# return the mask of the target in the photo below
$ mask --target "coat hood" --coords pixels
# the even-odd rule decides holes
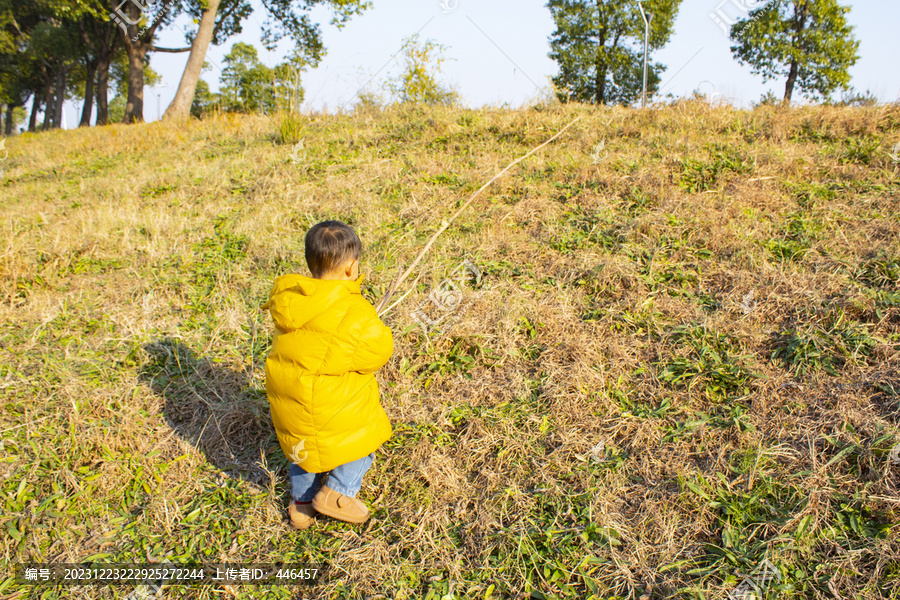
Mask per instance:
[[[326,310],[338,300],[352,294],[361,295],[361,285],[365,275],[361,275],[355,280],[332,280],[316,279],[296,274],[289,274],[275,278],[268,302],[262,306],[263,310],[270,310],[275,326],[283,332],[290,332],[298,329]]]

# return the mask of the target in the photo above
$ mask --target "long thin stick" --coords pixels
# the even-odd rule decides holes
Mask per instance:
[[[376,306],[379,316],[393,293],[412,272],[437,239],[453,222],[482,192],[514,166],[549,144],[584,116],[579,116],[568,124],[548,140],[514,161],[507,166],[475,192],[450,218],[443,222],[442,226],[432,236],[409,267],[399,275],[389,290]]]
[[[415,286],[421,276],[421,272],[411,285],[410,289],[402,296],[390,306],[384,310],[381,314],[381,316],[386,315],[392,309],[403,301],[409,294],[415,290]]]

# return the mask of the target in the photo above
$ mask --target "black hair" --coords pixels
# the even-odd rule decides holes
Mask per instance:
[[[319,278],[338,269],[349,260],[359,260],[362,245],[359,237],[351,227],[340,221],[330,220],[316,224],[309,229],[305,237],[305,255],[310,272],[315,278]]]

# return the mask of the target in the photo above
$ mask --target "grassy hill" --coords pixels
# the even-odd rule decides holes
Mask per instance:
[[[900,166],[889,155],[900,138],[900,107],[735,110],[690,101],[646,111],[578,106],[538,106],[521,110],[396,108],[304,119],[301,148],[279,143],[279,119],[229,115],[183,125],[147,124],[24,135],[7,140],[10,157],[0,164],[0,286],[0,389],[3,395],[1,551],[7,561],[312,561],[332,565],[318,588],[165,588],[166,597],[443,598],[722,598],[768,561],[780,571],[756,582],[767,598],[899,598],[900,578],[900,435]],[[304,271],[303,234],[317,221],[337,217],[354,226],[362,238],[366,294],[373,302],[459,204],[501,168],[579,116],[585,117],[551,145],[517,166],[478,200],[439,240],[384,318],[395,333],[395,355],[378,376],[395,435],[381,449],[359,495],[374,511],[369,523],[356,527],[324,518],[307,532],[286,525],[287,463],[273,435],[264,386],[270,319],[260,310],[275,275]],[[11,598],[122,597],[131,589],[20,587],[6,576],[0,594]],[[432,291],[456,304],[444,281],[466,258],[482,272],[481,282],[462,282],[459,306],[443,313],[427,299]],[[416,324],[415,309],[450,324],[428,336]]]

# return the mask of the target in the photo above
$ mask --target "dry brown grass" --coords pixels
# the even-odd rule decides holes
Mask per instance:
[[[215,561],[314,560],[331,564],[329,579],[303,597],[342,598],[542,597],[551,598],[721,598],[765,557],[781,568],[782,582],[769,598],[896,598],[900,572],[897,520],[900,466],[890,460],[900,417],[900,173],[887,152],[900,138],[898,107],[739,110],[682,102],[648,111],[550,105],[519,111],[395,108],[346,116],[313,115],[303,131],[306,150],[299,165],[276,139],[277,122],[264,117],[227,115],[177,128],[153,123],[10,138],[0,218],[0,377],[3,393],[3,553],[7,561],[132,561],[163,557]],[[496,172],[581,113],[587,118],[497,183],[445,234],[424,263],[416,289],[385,318],[395,333],[395,355],[380,373],[383,402],[396,428],[360,492],[375,516],[361,528],[326,521],[300,534],[285,524],[286,463],[274,439],[265,399],[263,366],[269,323],[259,310],[274,275],[303,270],[302,235],[315,221],[337,217],[355,225],[364,243],[370,298],[380,297],[397,271],[462,200]],[[484,271],[485,286],[469,293],[457,324],[444,336],[426,341],[409,313],[466,256]],[[0,594],[38,598],[43,589],[15,586],[7,579]],[[60,593],[60,597],[109,597],[100,587]],[[600,165],[591,162],[591,148],[605,138],[608,155]],[[257,597],[261,590],[236,588],[215,595]],[[211,592],[172,587],[167,594],[203,597]]]

